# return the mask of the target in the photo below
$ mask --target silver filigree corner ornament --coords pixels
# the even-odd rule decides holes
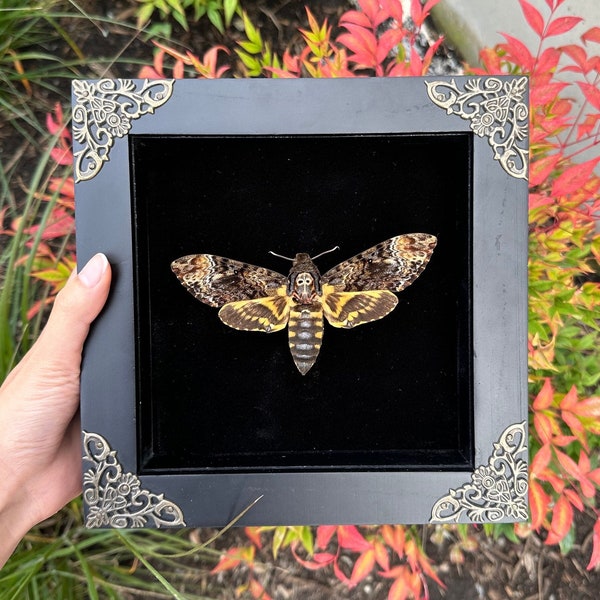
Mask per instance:
[[[494,450],[487,465],[478,467],[472,474],[470,482],[457,489],[450,489],[449,494],[439,499],[432,508],[431,523],[455,523],[474,522],[478,523],[512,521],[525,521],[528,517],[527,495],[528,491],[528,473],[527,462],[528,452],[526,423],[522,422],[508,427],[503,433],[498,442],[494,443]]]
[[[124,137],[130,131],[132,121],[144,115],[153,113],[159,107],[166,103],[173,93],[174,80],[152,80],[103,79],[96,81],[73,80],[73,91],[75,99],[72,117],[73,138],[82,148],[74,152],[75,164],[75,182],[91,180],[109,159],[109,154],[116,138]]]
[[[125,472],[118,461],[116,451],[111,449],[107,441],[100,435],[83,431],[84,467],[92,465],[83,472],[83,496],[87,509],[85,525],[90,528],[110,527],[114,528],[169,527],[185,527],[182,510],[174,503],[164,498],[164,494],[155,494],[142,488],[139,478],[134,474]]]
[[[508,174],[516,178],[528,179],[528,151],[527,139],[529,119],[529,111],[526,103],[527,77],[503,80],[493,77],[467,79],[464,84],[464,89],[460,89],[453,78],[450,82],[440,81],[426,81],[427,91],[430,99],[438,106],[445,109],[448,114],[455,114],[470,122],[470,126],[473,132],[480,137],[486,137],[494,152],[494,157]]]

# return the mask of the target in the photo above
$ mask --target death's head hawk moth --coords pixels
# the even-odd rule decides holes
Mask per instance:
[[[395,308],[399,298],[392,292],[400,292],[416,280],[425,268],[437,243],[436,236],[423,233],[397,235],[339,264],[322,275],[308,254],[298,252],[287,277],[277,272],[243,262],[209,254],[196,254],[181,257],[172,262],[171,268],[184,287],[197,299],[209,305],[220,309],[218,314],[223,323],[235,329],[270,333],[288,327],[289,345],[294,362],[302,375],[306,374],[315,363],[321,347],[324,329],[324,316],[333,327],[349,328],[383,318]]]

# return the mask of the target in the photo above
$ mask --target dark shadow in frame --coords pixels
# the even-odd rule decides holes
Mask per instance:
[[[134,248],[137,331],[139,432],[143,472],[155,470],[394,469],[472,468],[471,271],[471,134],[462,133],[441,135],[261,136],[130,136]],[[400,294],[400,304],[387,318],[347,331],[326,326],[323,347],[315,366],[303,378],[295,368],[288,349],[286,331],[266,334],[233,331],[219,321],[216,309],[201,304],[183,289],[169,268],[171,261],[185,254],[211,253],[261,265],[287,274],[290,264],[267,253],[270,249],[288,256],[304,250],[312,255],[338,244],[341,249],[316,261],[323,272],[356,253],[395,235],[416,232],[433,233],[439,243],[422,277]]]

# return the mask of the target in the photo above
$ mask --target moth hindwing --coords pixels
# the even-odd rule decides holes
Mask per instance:
[[[322,344],[325,317],[332,326],[339,328],[350,328],[382,318],[391,312],[399,302],[394,292],[400,292],[408,286],[421,274],[428,262],[437,243],[435,236],[422,233],[402,235],[389,239],[339,264],[322,275],[308,254],[298,253],[287,277],[275,271],[226,258],[208,254],[187,255],[174,261],[171,268],[184,287],[197,299],[211,306],[220,308],[219,317],[223,323],[235,329],[270,333],[288,327],[288,343],[294,361],[301,374],[305,375],[315,363]]]

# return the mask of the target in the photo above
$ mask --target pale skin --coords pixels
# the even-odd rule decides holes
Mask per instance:
[[[111,278],[111,269],[105,255],[97,254],[77,273],[73,273],[56,300],[47,324],[37,341],[22,360],[7,377],[0,390],[0,567],[6,562],[21,539],[33,526],[51,516],[81,492],[81,429],[78,410],[80,382],[80,369],[83,345],[92,322],[100,312],[108,296]]]

